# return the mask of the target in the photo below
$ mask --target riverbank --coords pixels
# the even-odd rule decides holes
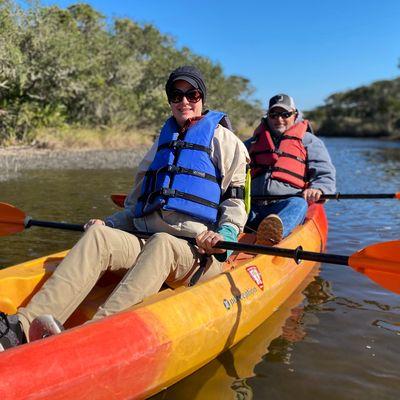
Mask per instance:
[[[108,169],[135,168],[141,160],[150,146],[146,144],[123,150],[117,149],[40,149],[30,146],[13,146],[5,148],[0,148],[0,182],[15,178],[24,171],[29,170],[36,170],[51,169],[55,170],[66,169]]]

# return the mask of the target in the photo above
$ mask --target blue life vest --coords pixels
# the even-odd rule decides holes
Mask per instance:
[[[211,149],[211,142],[214,136],[214,132],[219,122],[224,116],[222,112],[209,111],[203,118],[187,130],[183,140],[179,140],[178,126],[174,118],[170,117],[166,122],[161,131],[156,155],[146,174],[142,184],[141,193],[135,209],[135,217],[141,217],[159,209],[177,211],[210,223],[216,222],[218,210],[221,198],[220,173],[217,167],[213,163],[210,157]]]

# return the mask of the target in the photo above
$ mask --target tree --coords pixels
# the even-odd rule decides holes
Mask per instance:
[[[123,129],[142,128],[157,129],[169,113],[164,87],[167,76],[172,69],[184,64],[196,65],[204,72],[210,89],[208,106],[225,110],[234,122],[250,124],[261,114],[260,104],[250,98],[253,92],[248,79],[238,76],[225,76],[221,66],[193,53],[187,48],[178,49],[172,37],[161,33],[152,24],[141,25],[130,19],[115,19],[112,24],[107,24],[104,16],[86,4],[76,4],[64,9],[55,6],[43,7],[36,3],[24,10],[14,0],[4,0],[0,6],[0,143],[9,140],[18,140],[28,142],[33,138],[37,128],[67,126],[99,127],[106,126]]]
[[[306,113],[307,117],[317,122],[318,131],[325,135],[352,136],[387,137],[400,137],[400,77],[392,80],[384,80],[375,82],[370,85],[343,92],[333,94],[325,100],[325,105],[317,108]]]

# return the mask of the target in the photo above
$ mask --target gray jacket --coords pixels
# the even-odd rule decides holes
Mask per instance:
[[[307,153],[307,165],[308,173],[307,180],[309,183],[309,188],[319,189],[325,194],[332,194],[336,192],[336,171],[333,165],[328,152],[322,140],[310,132],[306,132],[303,138],[303,143]],[[252,179],[252,196],[274,195],[297,194],[300,190],[290,185],[271,178],[271,172],[266,172]],[[249,150],[253,137],[243,142]]]

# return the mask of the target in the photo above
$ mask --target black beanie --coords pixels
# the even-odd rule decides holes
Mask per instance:
[[[206,87],[202,73],[194,66],[181,66],[174,70],[170,75],[166,84],[165,89],[168,96],[173,88],[173,83],[178,80],[183,80],[191,84],[194,88],[198,89],[202,92],[203,96],[203,102],[205,102],[206,96]]]

